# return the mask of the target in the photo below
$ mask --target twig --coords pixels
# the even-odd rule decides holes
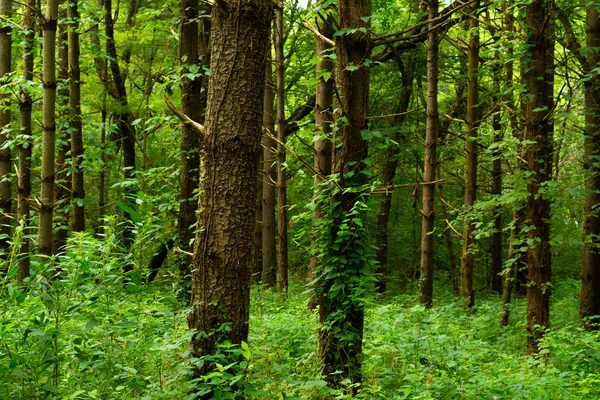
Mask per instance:
[[[313,26],[306,20],[305,19],[302,23],[303,26],[308,29],[312,32],[323,41],[328,44],[334,47],[336,45],[334,41],[326,37],[319,32],[318,29]]]
[[[174,105],[168,97],[162,96],[167,106],[181,121],[181,122],[205,136],[205,129],[203,125],[193,120]]]

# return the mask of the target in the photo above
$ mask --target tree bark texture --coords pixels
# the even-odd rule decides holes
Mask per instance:
[[[549,308],[551,271],[551,257],[550,234],[551,202],[545,187],[546,183],[552,180],[552,164],[553,158],[552,133],[553,127],[552,123],[554,68],[554,45],[552,37],[552,23],[548,9],[550,2],[545,0],[534,0],[526,9],[527,44],[529,49],[523,61],[525,65],[523,77],[526,89],[525,112],[524,118],[525,128],[525,139],[532,143],[527,145],[526,157],[529,175],[528,188],[528,219],[529,223],[528,242],[529,246],[528,255],[527,314],[528,350],[531,353],[539,351],[539,341],[550,322]]]
[[[248,340],[250,278],[255,220],[255,203],[263,108],[263,98],[256,95],[264,90],[266,56],[273,6],[272,0],[257,0],[242,4],[232,0],[223,0],[224,5],[214,6],[212,12],[211,46],[212,50],[203,153],[203,164],[199,208],[202,231],[197,234],[192,277],[192,310],[188,316],[189,328],[196,331],[191,343],[195,356],[214,354],[219,341],[226,338],[236,345]],[[195,371],[197,377],[211,369],[207,362],[204,367]]]
[[[469,33],[470,37],[468,57],[467,102],[466,129],[465,141],[466,145],[465,186],[464,208],[465,212],[469,212],[476,201],[477,189],[478,148],[477,137],[480,117],[478,76],[479,64],[479,22],[477,13],[479,6],[479,0],[473,2],[470,11]],[[463,233],[463,243],[461,261],[461,296],[465,307],[470,308],[474,307],[475,299],[475,294],[473,286],[473,277],[475,260],[474,251],[474,221],[467,215]]]
[[[284,53],[284,35],[283,8],[276,8],[275,13],[275,41],[276,63],[277,101],[277,134],[278,138],[277,155],[278,161],[277,165],[278,219],[278,289],[280,295],[286,295],[288,287],[288,237],[287,196],[287,181],[286,172],[284,168],[286,160],[285,111],[285,76]]]
[[[52,233],[53,223],[55,168],[56,120],[56,43],[56,36],[58,17],[58,0],[47,0],[46,11],[43,23],[43,83],[44,89],[42,111],[42,154],[41,185],[38,252],[43,255],[51,256],[53,248],[53,237]]]
[[[597,330],[600,317],[600,216],[598,207],[600,203],[600,167],[598,163],[600,152],[600,77],[591,71],[600,61],[598,50],[600,46],[600,20],[596,5],[589,5],[587,11],[587,47],[592,50],[587,53],[587,65],[586,72],[590,74],[590,79],[585,82],[585,103],[586,109],[585,118],[586,126],[584,167],[587,173],[586,178],[586,193],[584,205],[585,209],[583,266],[582,273],[582,286],[580,300],[580,318],[587,318],[586,327]]]
[[[333,40],[334,29],[332,16],[328,15],[325,19],[317,18],[316,22],[320,35],[316,35],[316,54],[318,61],[316,68],[317,78],[315,108],[315,123],[316,133],[320,137],[314,142],[313,155],[313,167],[317,173],[314,178],[314,197],[318,197],[323,178],[330,175],[332,171],[332,144],[331,140],[333,116],[332,112],[335,81],[334,82],[335,64],[331,57],[333,46],[322,38]],[[316,250],[311,256],[309,268],[311,283],[314,278],[314,272],[319,262]],[[316,200],[312,216],[314,226],[322,218],[320,201]],[[315,309],[318,300],[311,294],[308,305],[309,309]],[[316,247],[316,230],[313,228],[312,249]]]
[[[84,153],[81,106],[81,85],[80,60],[80,48],[78,0],[70,0],[67,12],[71,25],[68,35],[69,59],[69,108],[70,112],[69,116],[71,132],[71,147],[72,169],[71,182],[72,190],[71,194],[72,214],[72,223],[71,227],[74,232],[83,232],[85,229],[85,207],[83,202],[85,198],[84,171],[82,166]]]
[[[277,147],[276,143],[270,136],[275,135],[275,113],[274,109],[275,91],[273,80],[273,68],[271,60],[270,44],[267,59],[265,71],[265,82],[263,103],[264,105],[263,124],[263,128],[265,132],[262,139],[263,153],[263,187],[262,210],[262,230],[263,228],[262,245],[263,250],[262,285],[269,287],[275,287],[277,276],[277,259],[276,246],[277,240],[276,207],[277,198],[276,195],[277,177],[276,158]]]
[[[367,128],[369,104],[370,70],[363,62],[370,57],[369,32],[357,32],[338,36],[336,43],[337,71],[337,84],[341,94],[340,107],[346,122],[340,130],[341,147],[337,155],[334,172],[339,174],[341,188],[359,187],[367,182],[363,162],[368,152],[367,143],[362,137],[362,131]],[[341,387],[343,380],[348,379],[354,383],[361,383],[361,359],[364,322],[364,306],[358,298],[363,295],[360,283],[363,271],[362,260],[356,260],[352,265],[336,265],[332,267],[344,272],[347,303],[343,305],[343,315],[339,315],[337,300],[328,294],[333,280],[328,280],[320,298],[320,321],[322,325],[319,336],[319,352],[323,365],[323,374],[331,387]],[[338,4],[339,25],[341,29],[369,28],[370,24],[363,17],[371,15],[371,0],[341,0]],[[332,201],[340,204],[346,216],[353,209],[359,197],[355,191],[345,190]],[[363,244],[348,242],[344,251]],[[352,223],[347,228],[356,232],[360,228]],[[336,332],[345,332],[347,337],[340,337]],[[333,235],[341,234],[334,229]],[[347,68],[352,65],[358,68]],[[339,226],[334,220],[334,225]]]
[[[10,129],[11,115],[9,104],[10,97],[7,93],[0,95],[0,205],[0,243],[0,251],[6,251],[8,247],[11,228],[12,195],[11,184],[9,177],[11,170],[11,152],[10,147],[5,145],[8,139],[7,131]],[[3,26],[0,30],[0,78],[3,78],[11,72],[11,63],[12,31],[10,24],[3,22]],[[0,16],[7,20],[11,20],[13,0],[0,0]]]
[[[415,64],[413,51],[409,54],[405,67],[399,58],[402,75],[402,86],[400,90],[399,101],[397,113],[393,120],[393,124],[396,130],[393,135],[392,139],[396,144],[392,143],[389,148],[384,169],[383,186],[389,186],[393,185],[399,163],[400,143],[404,144],[406,142],[404,133],[402,132],[404,123],[405,123],[412,95]],[[393,189],[382,194],[381,206],[377,218],[376,242],[378,247],[376,254],[377,268],[377,277],[376,290],[380,293],[385,293],[387,288],[388,274],[388,226],[393,197]]]
[[[424,183],[433,182],[435,178],[435,169],[437,161],[436,151],[438,131],[438,119],[439,115],[438,102],[439,47],[436,23],[435,21],[438,16],[439,0],[429,0],[429,26],[427,59],[427,75],[428,87],[426,133],[424,164]],[[421,254],[421,275],[420,302],[428,307],[432,305],[433,297],[434,235],[433,236],[435,212],[434,208],[435,196],[435,184],[428,184],[423,187],[422,231]]]

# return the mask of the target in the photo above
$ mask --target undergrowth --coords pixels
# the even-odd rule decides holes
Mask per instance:
[[[239,379],[232,372],[244,367],[244,397],[264,399],[295,399],[345,398],[344,394],[327,388],[320,374],[317,355],[317,314],[306,309],[305,287],[292,284],[287,302],[282,300],[274,292],[257,287],[253,288],[249,344],[239,349],[224,347],[222,352],[239,351],[242,360],[239,365],[224,365],[199,382],[190,382],[189,367],[188,347],[189,337],[186,320],[187,308],[179,302],[168,269],[151,286],[144,283],[143,260],[132,260],[136,268],[124,279],[121,266],[128,260],[109,229],[103,241],[81,233],[72,239],[64,257],[49,261],[33,260],[33,275],[25,287],[11,286],[16,260],[9,260],[0,303],[0,399],[188,399],[192,384],[207,388],[224,399],[234,397],[230,390]],[[478,299],[477,310],[469,314],[439,287],[434,307],[429,311],[418,305],[417,297],[407,294],[368,298],[366,305],[363,372],[364,378],[358,396],[362,398],[419,399],[600,399],[600,342],[598,334],[580,329],[577,313],[579,282],[565,279],[555,285],[552,309],[552,328],[545,337],[541,356],[533,357],[525,355],[525,299],[518,298],[511,308],[511,325],[499,328],[500,300],[495,295]]]

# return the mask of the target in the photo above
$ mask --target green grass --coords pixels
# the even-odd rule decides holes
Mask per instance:
[[[0,299],[0,399],[184,399],[190,389],[187,354],[189,337],[185,308],[178,302],[167,270],[152,286],[143,285],[136,276],[125,286],[120,276],[123,259],[109,243],[82,236],[60,264],[65,274],[62,280],[47,279],[49,271],[33,276],[28,294],[11,286]],[[479,297],[476,312],[465,312],[443,288],[436,288],[435,306],[430,310],[421,308],[414,294],[399,294],[387,297],[372,297],[367,302],[364,338],[363,381],[359,398],[416,399],[600,399],[600,342],[598,334],[582,331],[577,316],[579,283],[575,280],[564,280],[555,286],[552,307],[552,328],[544,340],[542,357],[530,357],[525,354],[525,300],[519,297],[513,305],[510,326],[499,328],[500,298],[491,295]],[[317,355],[317,313],[306,310],[305,287],[293,283],[287,302],[271,291],[253,287],[249,347],[250,353],[246,379],[246,398],[293,399],[345,398],[343,394],[327,389],[321,376]],[[232,377],[226,367],[207,382],[228,389]],[[230,398],[226,390],[220,398]]]

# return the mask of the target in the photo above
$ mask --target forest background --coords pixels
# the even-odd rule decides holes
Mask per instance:
[[[600,221],[597,210],[600,190],[599,56],[600,22],[597,2],[534,0],[454,1],[373,0],[300,2],[167,0],[157,4],[145,0],[0,1],[0,209],[2,289],[0,319],[0,398],[414,398],[598,398],[600,394],[600,349],[597,318],[600,314]]]

